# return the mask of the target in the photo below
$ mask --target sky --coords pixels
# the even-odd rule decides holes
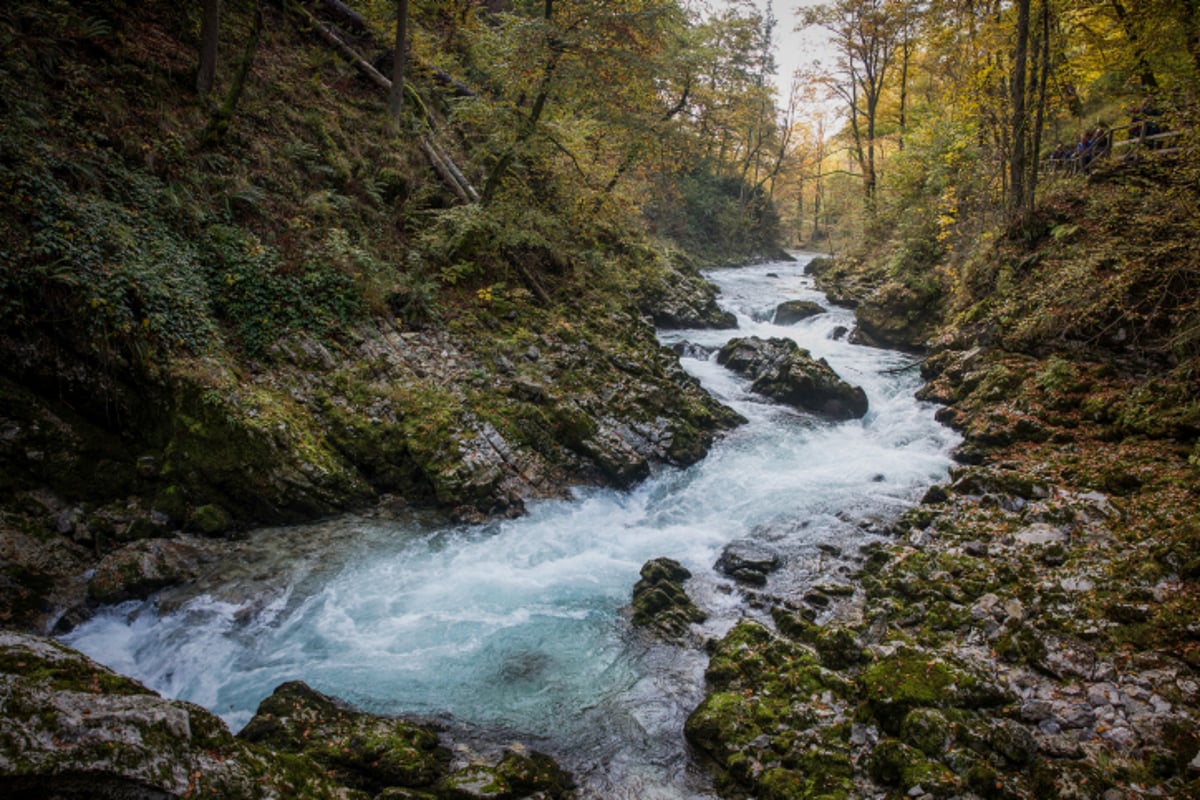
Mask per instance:
[[[775,37],[777,45],[776,53],[779,69],[777,80],[780,90],[781,102],[785,102],[793,74],[796,69],[810,66],[814,60],[819,60],[826,66],[831,66],[834,57],[827,40],[827,36],[819,27],[803,31],[796,31],[798,9],[819,5],[823,0],[773,0],[778,24]],[[765,8],[767,0],[758,0],[759,6]]]

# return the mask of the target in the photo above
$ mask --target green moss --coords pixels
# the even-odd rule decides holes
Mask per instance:
[[[868,767],[871,777],[879,783],[904,789],[918,785],[936,797],[947,797],[959,791],[959,785],[955,776],[945,765],[927,758],[918,750],[894,739],[885,739],[876,745],[871,753]]]
[[[841,774],[842,758],[816,764],[816,770],[791,769],[779,767],[767,769],[756,783],[756,795],[764,800],[845,800],[849,797],[852,786],[848,774]],[[849,765],[847,758],[844,764]]]
[[[997,690],[970,673],[945,661],[942,657],[926,652],[902,648],[892,655],[882,658],[864,670],[858,681],[870,709],[884,730],[894,734],[898,733],[903,719],[912,709],[919,707],[972,707],[994,705],[1004,701],[1004,696]]]
[[[941,712],[927,708],[916,708],[909,712],[902,721],[899,734],[903,742],[914,747],[930,757],[939,757],[945,752],[951,735],[951,727],[949,722]]]
[[[493,768],[485,765],[472,765],[451,774],[444,778],[438,787],[438,795],[449,800],[477,800],[481,798],[493,798],[493,800],[510,800],[514,795],[506,780]]]
[[[232,523],[230,515],[220,506],[213,504],[205,504],[195,509],[188,520],[189,529],[207,536],[220,536],[228,531]]]
[[[430,729],[407,722],[376,717],[339,706],[330,698],[297,681],[282,685],[262,701],[254,717],[238,735],[241,739],[277,750],[306,756],[334,772],[345,785],[376,791],[386,786],[431,787],[444,776],[449,754],[439,746],[437,735]]]
[[[26,680],[45,684],[54,691],[70,691],[97,694],[129,695],[150,694],[149,690],[137,682],[92,663],[79,654],[53,643],[45,642],[45,646],[56,648],[57,654],[53,657],[43,657],[22,649],[10,649],[0,650],[0,673],[21,676]]]

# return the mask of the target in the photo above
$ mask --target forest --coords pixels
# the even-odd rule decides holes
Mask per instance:
[[[381,0],[8,0],[0,9],[0,773],[19,797],[736,798],[1200,798],[1200,3],[1196,0]],[[145,659],[193,653],[195,640],[135,638],[201,602],[229,603],[222,642],[306,625],[310,574],[351,572],[347,552],[420,540],[428,581],[491,585],[466,560],[491,540],[499,575],[508,535],[521,539],[507,587],[544,578],[521,571],[543,558],[561,567],[582,539],[620,551],[595,609],[641,682],[674,681],[665,729],[555,708],[564,738],[490,712],[458,719],[456,707],[398,707],[299,670],[261,691],[232,677],[224,692],[257,693],[242,717],[171,681],[184,656],[153,674]],[[934,471],[887,495],[915,440],[943,442],[938,431],[901,437],[856,493],[886,500],[860,515],[856,496],[827,514],[836,541],[811,544],[825,513],[796,502],[712,546],[704,519],[647,510],[660,530],[693,526],[692,539],[645,542],[627,552],[602,529],[642,530],[629,512],[745,446],[760,410],[712,390],[709,359],[748,376],[746,392],[816,369],[861,377],[852,421],[800,404],[804,433],[877,427],[897,394],[950,438]],[[733,309],[744,281],[789,281],[792,267],[821,298],[806,313],[844,313],[849,332],[777,351],[781,310]],[[504,659],[488,682],[546,692],[559,681],[558,650]],[[565,731],[609,726],[639,731],[620,757],[597,756]],[[603,507],[599,524],[571,533],[572,516],[531,556],[547,509]],[[117,657],[85,647],[97,631],[121,629]],[[827,42],[819,53],[779,53],[801,31]],[[546,607],[571,609],[576,585],[607,580],[607,561]],[[731,474],[717,484],[771,484],[766,474]],[[463,577],[436,560],[460,546]],[[885,359],[865,378],[855,351]],[[774,469],[808,481],[804,460]],[[668,670],[663,652],[702,666]]]

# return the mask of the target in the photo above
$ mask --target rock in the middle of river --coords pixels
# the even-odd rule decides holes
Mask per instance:
[[[836,419],[862,418],[868,410],[868,401],[863,389],[846,383],[832,369],[824,359],[814,359],[808,351],[800,348],[792,339],[745,337],[730,340],[717,354],[718,363],[753,380],[752,391],[801,409]]]

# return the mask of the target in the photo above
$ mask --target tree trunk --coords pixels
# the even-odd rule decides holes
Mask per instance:
[[[204,0],[201,30],[201,39],[199,55],[199,62],[196,79],[196,92],[202,98],[206,98],[214,86],[218,47],[220,15],[220,0]]]
[[[405,85],[405,72],[407,55],[406,36],[409,0],[397,0],[396,30],[395,41],[394,64],[388,105],[389,113],[395,122],[399,122],[403,110]]]
[[[1026,211],[1025,177],[1026,173],[1026,146],[1028,122],[1026,108],[1028,47],[1029,37],[1030,0],[1017,0],[1017,24],[1011,83],[1012,120],[1011,129],[1010,190],[1009,204],[1014,216],[1023,216]]]
[[[1043,133],[1050,66],[1051,6],[1051,0],[1041,0],[1040,29],[1040,54],[1036,67],[1036,103],[1029,178],[1025,208],[1032,210],[1034,203],[1039,176],[1040,160],[1040,146]]]
[[[213,115],[201,136],[202,142],[207,145],[218,144],[226,134],[245,86],[257,49],[263,27],[263,13],[261,4],[256,4],[254,14],[252,30],[229,92],[221,106]]]
[[[909,29],[907,22],[903,33],[899,107],[899,132],[898,147],[900,151],[904,151],[905,143],[904,138],[906,130],[907,118],[908,75],[911,52],[911,43]]]

